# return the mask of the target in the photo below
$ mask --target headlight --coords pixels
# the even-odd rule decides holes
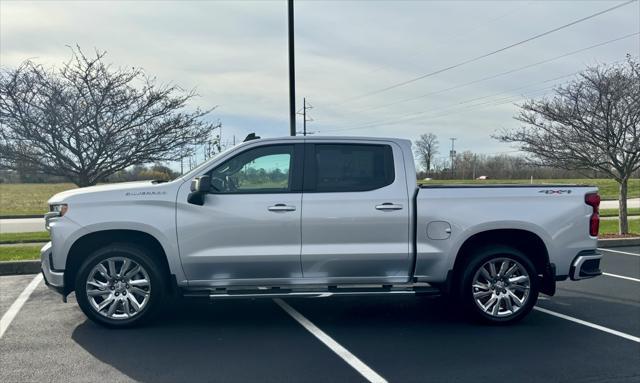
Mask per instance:
[[[45,219],[45,229],[49,231],[50,229],[50,221],[52,218],[61,217],[65,215],[65,214],[68,210],[68,205],[66,204],[52,204],[54,205],[50,205],[50,212],[46,213],[44,217]]]
[[[68,205],[66,204],[53,204],[55,205],[50,205],[50,212],[58,213],[57,214],[57,216],[64,216],[64,215],[68,210]]]

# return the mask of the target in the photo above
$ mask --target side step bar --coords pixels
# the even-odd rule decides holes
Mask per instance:
[[[209,290],[184,290],[183,297],[218,299],[255,298],[278,298],[297,297],[320,298],[335,296],[372,296],[395,295],[438,295],[441,293],[439,289],[431,286],[422,286],[400,287],[386,286],[374,288],[344,287],[333,287],[312,289],[296,288],[286,288],[272,287],[244,289],[240,288],[217,288]]]

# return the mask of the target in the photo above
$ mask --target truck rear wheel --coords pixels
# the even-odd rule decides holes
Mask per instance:
[[[472,257],[466,266],[463,275],[460,293],[462,302],[466,310],[476,318],[486,323],[507,324],[515,322],[526,316],[531,310],[537,301],[539,288],[537,274],[531,261],[521,252],[514,248],[503,246],[497,246],[481,249]]]
[[[105,326],[118,328],[135,326],[148,320],[161,304],[165,290],[165,282],[160,269],[144,249],[130,244],[112,244],[96,251],[87,258],[78,271],[75,284],[76,298],[80,307],[87,317],[93,321]]]

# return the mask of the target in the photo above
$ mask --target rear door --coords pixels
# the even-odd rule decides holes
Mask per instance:
[[[327,142],[307,143],[305,150],[305,165],[302,222],[302,248],[301,255],[304,278],[339,282],[388,281],[403,281],[408,278],[410,265],[410,253],[409,196],[406,184],[403,154],[399,146],[392,142],[375,141],[366,143],[359,141],[341,143]]]

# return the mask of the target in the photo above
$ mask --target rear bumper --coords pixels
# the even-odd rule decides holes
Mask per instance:
[[[41,268],[45,283],[48,287],[64,296],[65,296],[64,281],[64,270],[56,270],[51,267],[51,260],[52,250],[51,241],[50,243],[45,244],[41,250]]]
[[[581,251],[574,259],[571,266],[569,275],[572,280],[579,280],[591,278],[601,275],[603,273],[600,269],[600,261],[602,257],[602,254],[595,250]]]

